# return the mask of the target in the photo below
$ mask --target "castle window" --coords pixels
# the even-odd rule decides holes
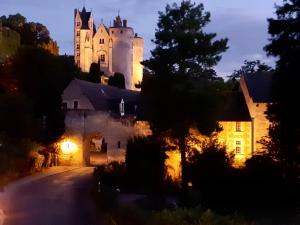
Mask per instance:
[[[100,57],[100,61],[103,62],[105,62],[105,55],[103,53]]]
[[[236,132],[241,132],[241,122],[236,122]]]
[[[74,101],[74,109],[78,109],[78,105],[79,105],[78,101]]]
[[[79,51],[78,53],[77,51],[77,57],[81,56],[80,55]]]
[[[104,39],[100,39],[100,43],[99,41],[100,44],[104,44]]]
[[[77,22],[76,26],[77,25],[78,28],[80,26],[80,22]]]
[[[78,44],[77,43],[76,49],[79,50],[80,49],[80,45]]]
[[[236,141],[236,154],[241,154],[242,153],[241,148],[241,141]]]
[[[80,36],[80,31],[77,31],[76,35],[79,36]]]

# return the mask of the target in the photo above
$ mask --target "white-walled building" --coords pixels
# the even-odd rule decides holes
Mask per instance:
[[[136,34],[132,28],[127,26],[127,20],[122,20],[119,14],[114,21],[113,26],[107,27],[102,21],[100,25],[96,30],[92,12],[87,12],[84,7],[81,11],[75,8],[74,21],[74,56],[75,64],[84,72],[88,72],[92,63],[99,63],[101,71],[103,71],[105,75],[110,76],[117,72],[122,73],[125,77],[125,81],[126,89],[135,90],[135,85],[142,81],[143,71],[143,67],[141,64],[143,58],[144,40]]]

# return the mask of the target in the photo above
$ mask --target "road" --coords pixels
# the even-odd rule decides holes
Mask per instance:
[[[77,168],[69,171],[56,174],[44,177],[18,185],[6,194],[5,203],[2,207],[6,217],[3,225],[99,225],[99,220],[90,195],[90,191],[93,168]]]

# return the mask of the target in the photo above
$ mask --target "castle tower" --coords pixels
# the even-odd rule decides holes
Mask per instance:
[[[108,28],[102,21],[100,25],[96,31],[94,25],[93,17],[91,12],[87,12],[84,7],[81,12],[75,8],[74,23],[74,56],[75,64],[84,72],[88,72],[92,63],[99,63],[101,71],[103,71],[106,76],[111,76],[116,72],[122,73],[125,78],[125,83],[126,89],[136,90],[135,85],[138,84],[142,81],[143,72],[143,68],[140,62],[143,61],[143,51],[144,43],[143,39],[137,36],[134,32],[133,28],[127,26],[127,20],[122,20],[119,14],[114,21],[112,26]]]
[[[123,74],[125,78],[125,83],[126,89],[134,89],[133,78],[132,80],[133,68],[133,43],[134,33],[133,28],[127,26],[127,20],[122,21],[119,15],[114,22],[114,26],[109,28],[110,35],[112,39],[112,70],[115,72],[119,72]]]
[[[87,12],[85,8],[84,6],[81,12],[79,9],[75,9],[74,20],[74,56],[75,64],[82,69],[83,72],[88,72],[90,68],[90,66],[93,61],[93,44],[94,24],[93,17],[91,12]]]

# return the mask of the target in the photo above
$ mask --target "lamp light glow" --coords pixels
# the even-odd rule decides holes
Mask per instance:
[[[68,154],[72,154],[76,153],[78,149],[77,145],[73,142],[69,140],[64,140],[61,144],[60,146],[62,153],[68,155]]]

